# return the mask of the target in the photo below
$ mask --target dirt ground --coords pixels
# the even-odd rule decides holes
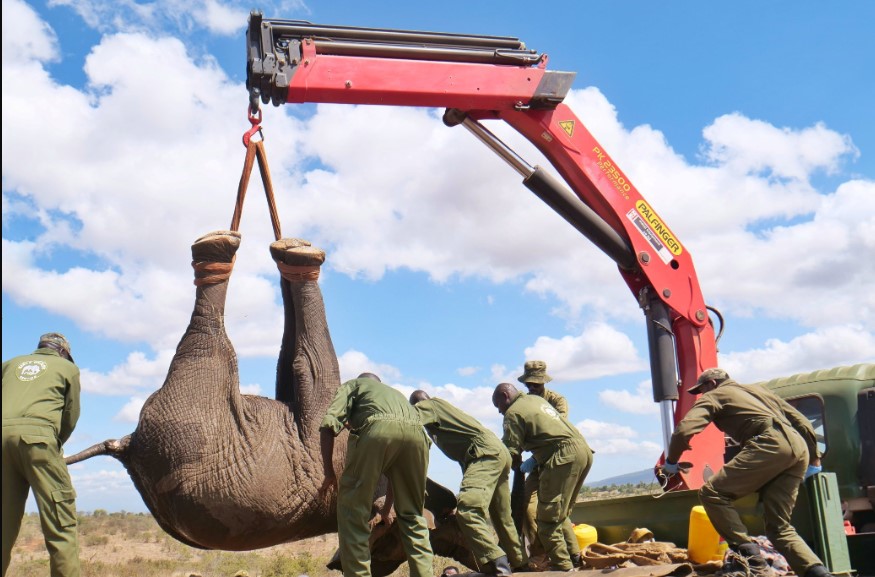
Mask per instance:
[[[248,552],[230,552],[206,551],[189,547],[175,540],[162,531],[149,514],[113,513],[97,516],[80,517],[79,538],[83,577],[136,577],[158,575],[164,577],[198,575],[202,577],[232,577],[243,569],[250,577],[288,573],[291,569],[298,570],[292,577],[302,573],[317,575],[340,575],[323,568],[338,547],[337,534],[331,534]],[[25,515],[19,536],[14,547],[7,577],[28,577],[48,574],[48,555],[36,515]],[[275,567],[274,571],[264,568],[271,565]]]

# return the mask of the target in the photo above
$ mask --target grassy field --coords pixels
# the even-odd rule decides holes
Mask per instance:
[[[149,514],[120,512],[112,513],[99,510],[92,513],[79,513],[80,556],[83,577],[294,577],[302,575],[310,577],[340,577],[341,573],[325,568],[337,548],[337,534],[332,534],[250,552],[206,551],[189,547],[168,536]],[[48,559],[37,515],[32,513],[24,516],[18,539],[12,553],[12,560],[6,577],[43,577],[48,574]],[[633,494],[651,493],[658,490],[656,486],[641,483],[588,489],[581,493],[581,501]],[[447,565],[459,565],[454,560],[438,557],[434,560],[436,575]],[[408,577],[408,566],[403,563],[391,577]]]
[[[328,570],[325,566],[337,547],[337,536],[333,534],[251,552],[204,551],[183,545],[163,532],[150,515],[139,513],[107,513],[99,510],[91,514],[79,514],[80,555],[83,577],[188,577],[193,575],[205,577],[296,577],[303,574],[312,577],[332,576],[338,577],[341,573]],[[37,514],[28,514],[24,518],[19,536],[13,551],[7,577],[44,577],[49,573],[48,560]],[[395,573],[396,577],[407,574],[406,563]],[[436,560],[436,566],[441,567],[440,560]]]

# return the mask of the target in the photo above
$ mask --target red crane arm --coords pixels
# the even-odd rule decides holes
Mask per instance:
[[[258,110],[258,103],[334,103],[448,108],[444,121],[450,125],[461,123],[513,165],[524,177],[523,183],[614,259],[647,319],[655,402],[675,404],[668,420],[676,425],[696,399],[678,390],[690,386],[704,369],[717,365],[716,340],[690,253],[653,206],[649,204],[563,100],[573,81],[575,73],[546,70],[547,56],[528,49],[517,38],[316,25],[301,21],[266,20],[257,12],[249,16],[247,81],[251,111]],[[676,486],[698,488],[709,470],[716,471],[723,465],[723,436],[713,426],[695,438],[691,450],[685,456],[695,467],[678,481]],[[572,193],[538,167],[528,166],[478,122],[492,119],[506,122],[536,146],[559,173]],[[664,410],[664,443],[667,438]]]

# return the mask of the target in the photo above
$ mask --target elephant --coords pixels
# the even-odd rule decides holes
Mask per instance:
[[[237,356],[224,328],[224,310],[228,285],[241,236],[237,231],[215,231],[197,239],[191,247],[197,295],[189,324],[178,345],[162,387],[146,399],[135,430],[121,439],[104,441],[66,459],[69,464],[102,454],[114,457],[124,465],[150,512],[165,532],[191,547],[235,551],[258,549],[336,531],[337,494],[322,495],[317,491],[324,476],[318,427],[340,384],[340,371],[329,332],[318,277],[326,253],[304,240],[284,238],[272,243],[269,250],[280,271],[285,323],[277,366],[275,399],[240,393]],[[454,520],[455,495],[430,480],[427,511],[435,554],[451,557],[472,568],[475,563]],[[403,552],[393,551],[395,526],[388,530],[375,530],[371,538],[375,577],[389,574],[405,560]],[[342,470],[348,436],[343,432],[335,442],[335,470]],[[371,526],[378,527],[380,520],[375,512]]]

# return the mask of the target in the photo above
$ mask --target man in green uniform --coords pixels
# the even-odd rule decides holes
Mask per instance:
[[[337,484],[333,463],[334,438],[346,427],[350,432],[346,463],[339,484],[337,505],[339,545],[343,573],[347,577],[370,577],[369,520],[375,490],[381,475],[385,474],[388,479],[404,549],[407,557],[411,577],[433,577],[433,558],[427,525],[423,513],[430,442],[424,432],[418,413],[398,391],[384,384],[373,373],[363,373],[358,378],[345,382],[338,390],[321,423],[321,449],[325,479],[320,490],[324,493]]]
[[[511,383],[501,383],[494,389],[492,402],[504,416],[503,431],[503,441],[510,451],[514,463],[520,463],[522,451],[531,451],[533,466],[540,466],[540,477],[536,520],[539,536],[544,544],[550,561],[550,570],[567,571],[574,569],[573,555],[579,556],[580,551],[569,516],[580,490],[592,464],[592,452],[580,432],[541,397],[520,393]]]
[[[50,558],[50,573],[52,577],[78,577],[80,573],[75,494],[61,449],[73,431],[80,414],[80,371],[73,362],[68,341],[60,333],[47,333],[40,338],[37,350],[31,354],[15,357],[2,364],[2,573],[5,577],[10,562],[12,549],[19,532],[29,490],[33,489],[45,542]]]
[[[522,568],[526,563],[511,513],[509,479],[511,460],[508,450],[495,435],[474,418],[444,400],[430,397],[425,391],[418,390],[410,395],[410,403],[416,407],[426,431],[434,442],[448,458],[459,463],[464,472],[458,497],[457,512],[460,528],[465,537],[482,573],[495,576],[512,575],[512,568]],[[486,520],[488,510],[498,537],[498,547],[495,543],[492,532]]]
[[[723,432],[741,445],[741,451],[699,489],[700,500],[716,530],[736,554],[726,573],[744,575],[746,565],[753,576],[769,575],[770,570],[758,546],[750,537],[738,513],[733,506],[733,501],[755,492],[760,494],[767,537],[784,556],[795,573],[802,577],[822,577],[829,574],[820,560],[797,534],[790,522],[799,487],[805,477],[819,470],[820,460],[815,434],[808,420],[788,403],[764,387],[742,385],[731,379],[724,369],[712,368],[704,371],[689,392],[701,396],[678,425],[671,438],[663,470],[670,474],[677,473],[679,460],[683,452],[688,449],[690,439],[712,422]]]
[[[537,491],[540,480],[540,469],[536,467],[526,475],[524,487],[524,501],[526,506],[522,529],[529,546],[528,553],[530,560],[538,564],[537,560],[545,557],[546,550],[537,534],[536,516],[538,500]],[[546,383],[553,379],[546,373],[546,362],[538,360],[531,360],[524,363],[524,373],[517,380],[524,384],[530,394],[542,397],[563,417],[568,418],[568,404],[565,397],[556,392],[545,387]],[[576,566],[580,564],[579,553],[574,560]]]

